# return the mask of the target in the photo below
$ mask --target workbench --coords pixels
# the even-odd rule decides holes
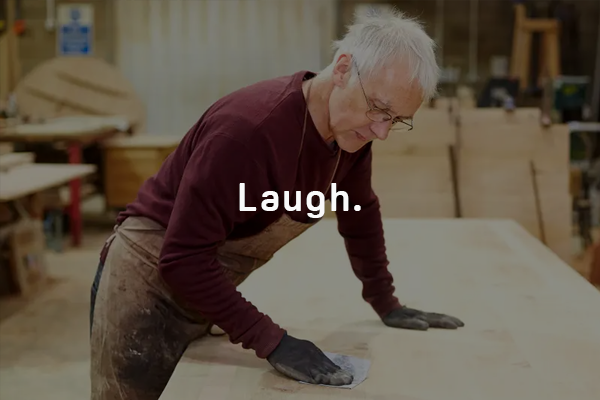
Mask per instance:
[[[61,187],[75,179],[79,179],[95,172],[95,166],[91,165],[45,164],[28,163],[27,153],[17,153],[0,156],[0,161],[7,167],[7,161],[14,161],[12,167],[0,171],[0,203],[6,211],[13,210],[11,219],[0,226],[0,242],[10,238],[12,245],[12,252],[10,273],[19,293],[26,296],[35,292],[37,287],[45,280],[45,245],[43,225],[43,214],[44,204],[40,197],[44,191]],[[15,162],[21,154],[26,156],[21,158],[26,162],[20,164]]]
[[[0,142],[23,143],[47,143],[51,144],[64,143],[67,149],[70,164],[82,164],[82,150],[85,146],[111,138],[128,129],[128,124],[126,120],[120,117],[92,117],[83,116],[79,117],[71,117],[55,118],[41,124],[22,124],[0,129]],[[78,247],[81,243],[82,229],[82,224],[80,207],[81,199],[81,179],[73,179],[70,183],[70,218],[72,241],[74,247]]]
[[[354,389],[332,388],[298,383],[280,375],[265,361],[255,357],[254,352],[229,343],[227,337],[206,337],[189,347],[161,399],[168,400],[224,399],[231,400],[317,400],[455,400],[597,400],[600,392],[600,292],[514,221],[467,220],[416,220],[386,219],[384,223],[390,267],[400,300],[411,307],[450,314],[462,319],[466,326],[457,330],[410,331],[385,327],[361,296],[361,283],[353,274],[335,220],[323,220],[287,246],[239,287],[245,297],[296,337],[311,340],[323,350],[369,359],[372,363],[368,378]]]

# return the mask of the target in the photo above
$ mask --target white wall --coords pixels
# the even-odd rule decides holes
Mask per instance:
[[[183,135],[195,122],[209,105],[220,97],[240,87],[260,80],[291,73],[302,69],[319,70],[330,62],[330,47],[335,35],[335,0],[118,0],[115,7],[116,19],[116,63],[135,87],[146,106],[148,133]]]

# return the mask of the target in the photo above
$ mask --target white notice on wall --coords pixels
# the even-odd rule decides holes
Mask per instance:
[[[58,5],[57,10],[57,22],[58,26],[57,35],[57,52],[59,56],[90,56],[93,54],[94,30],[94,7],[90,4],[71,4],[67,3]]]

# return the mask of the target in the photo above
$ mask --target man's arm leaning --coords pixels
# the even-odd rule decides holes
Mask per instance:
[[[217,259],[217,248],[232,231],[235,223],[245,220],[254,212],[240,211],[239,184],[246,183],[246,206],[252,206],[259,210],[263,191],[268,190],[268,177],[262,167],[253,157],[253,153],[241,143],[225,134],[219,134],[198,145],[186,166],[165,236],[159,264],[160,273],[165,282],[174,290],[181,299],[193,307],[202,315],[227,333],[232,343],[241,343],[244,349],[253,349],[259,358],[266,358],[280,342],[285,331],[243,297],[234,284],[226,278]]]
[[[426,330],[430,328],[456,329],[465,325],[461,320],[450,315],[422,311],[402,306],[394,295],[393,279],[388,270],[388,262],[385,248],[383,226],[379,206],[379,202],[371,186],[372,153],[370,149],[364,153],[340,186],[340,190],[347,191],[350,204],[349,211],[337,211],[339,231],[345,240],[346,246],[354,272],[363,283],[363,298],[369,302],[387,326],[406,329]],[[361,211],[353,211],[353,205],[361,205]]]
[[[373,308],[379,316],[383,317],[393,310],[402,306],[394,295],[393,277],[388,269],[389,262],[387,258],[379,200],[373,190],[371,183],[372,159],[372,151],[369,146],[363,153],[345,178],[338,186],[337,190],[347,192],[349,200],[349,206],[348,211],[343,211],[343,199],[339,196],[336,211],[339,232],[344,239],[346,248],[353,271],[363,284],[362,296]],[[361,206],[361,211],[354,211],[355,204]]]

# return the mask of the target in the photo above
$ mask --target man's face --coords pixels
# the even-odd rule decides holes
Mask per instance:
[[[412,124],[412,118],[422,103],[422,91],[416,82],[409,83],[408,70],[401,65],[393,65],[382,70],[380,74],[371,76],[369,80],[361,76],[350,83],[351,67],[357,68],[350,56],[342,55],[338,59],[333,72],[333,78],[334,88],[329,100],[330,124],[334,139],[342,150],[352,153],[357,151],[370,141],[377,139],[386,140],[394,121],[394,128],[409,129],[408,124]]]

